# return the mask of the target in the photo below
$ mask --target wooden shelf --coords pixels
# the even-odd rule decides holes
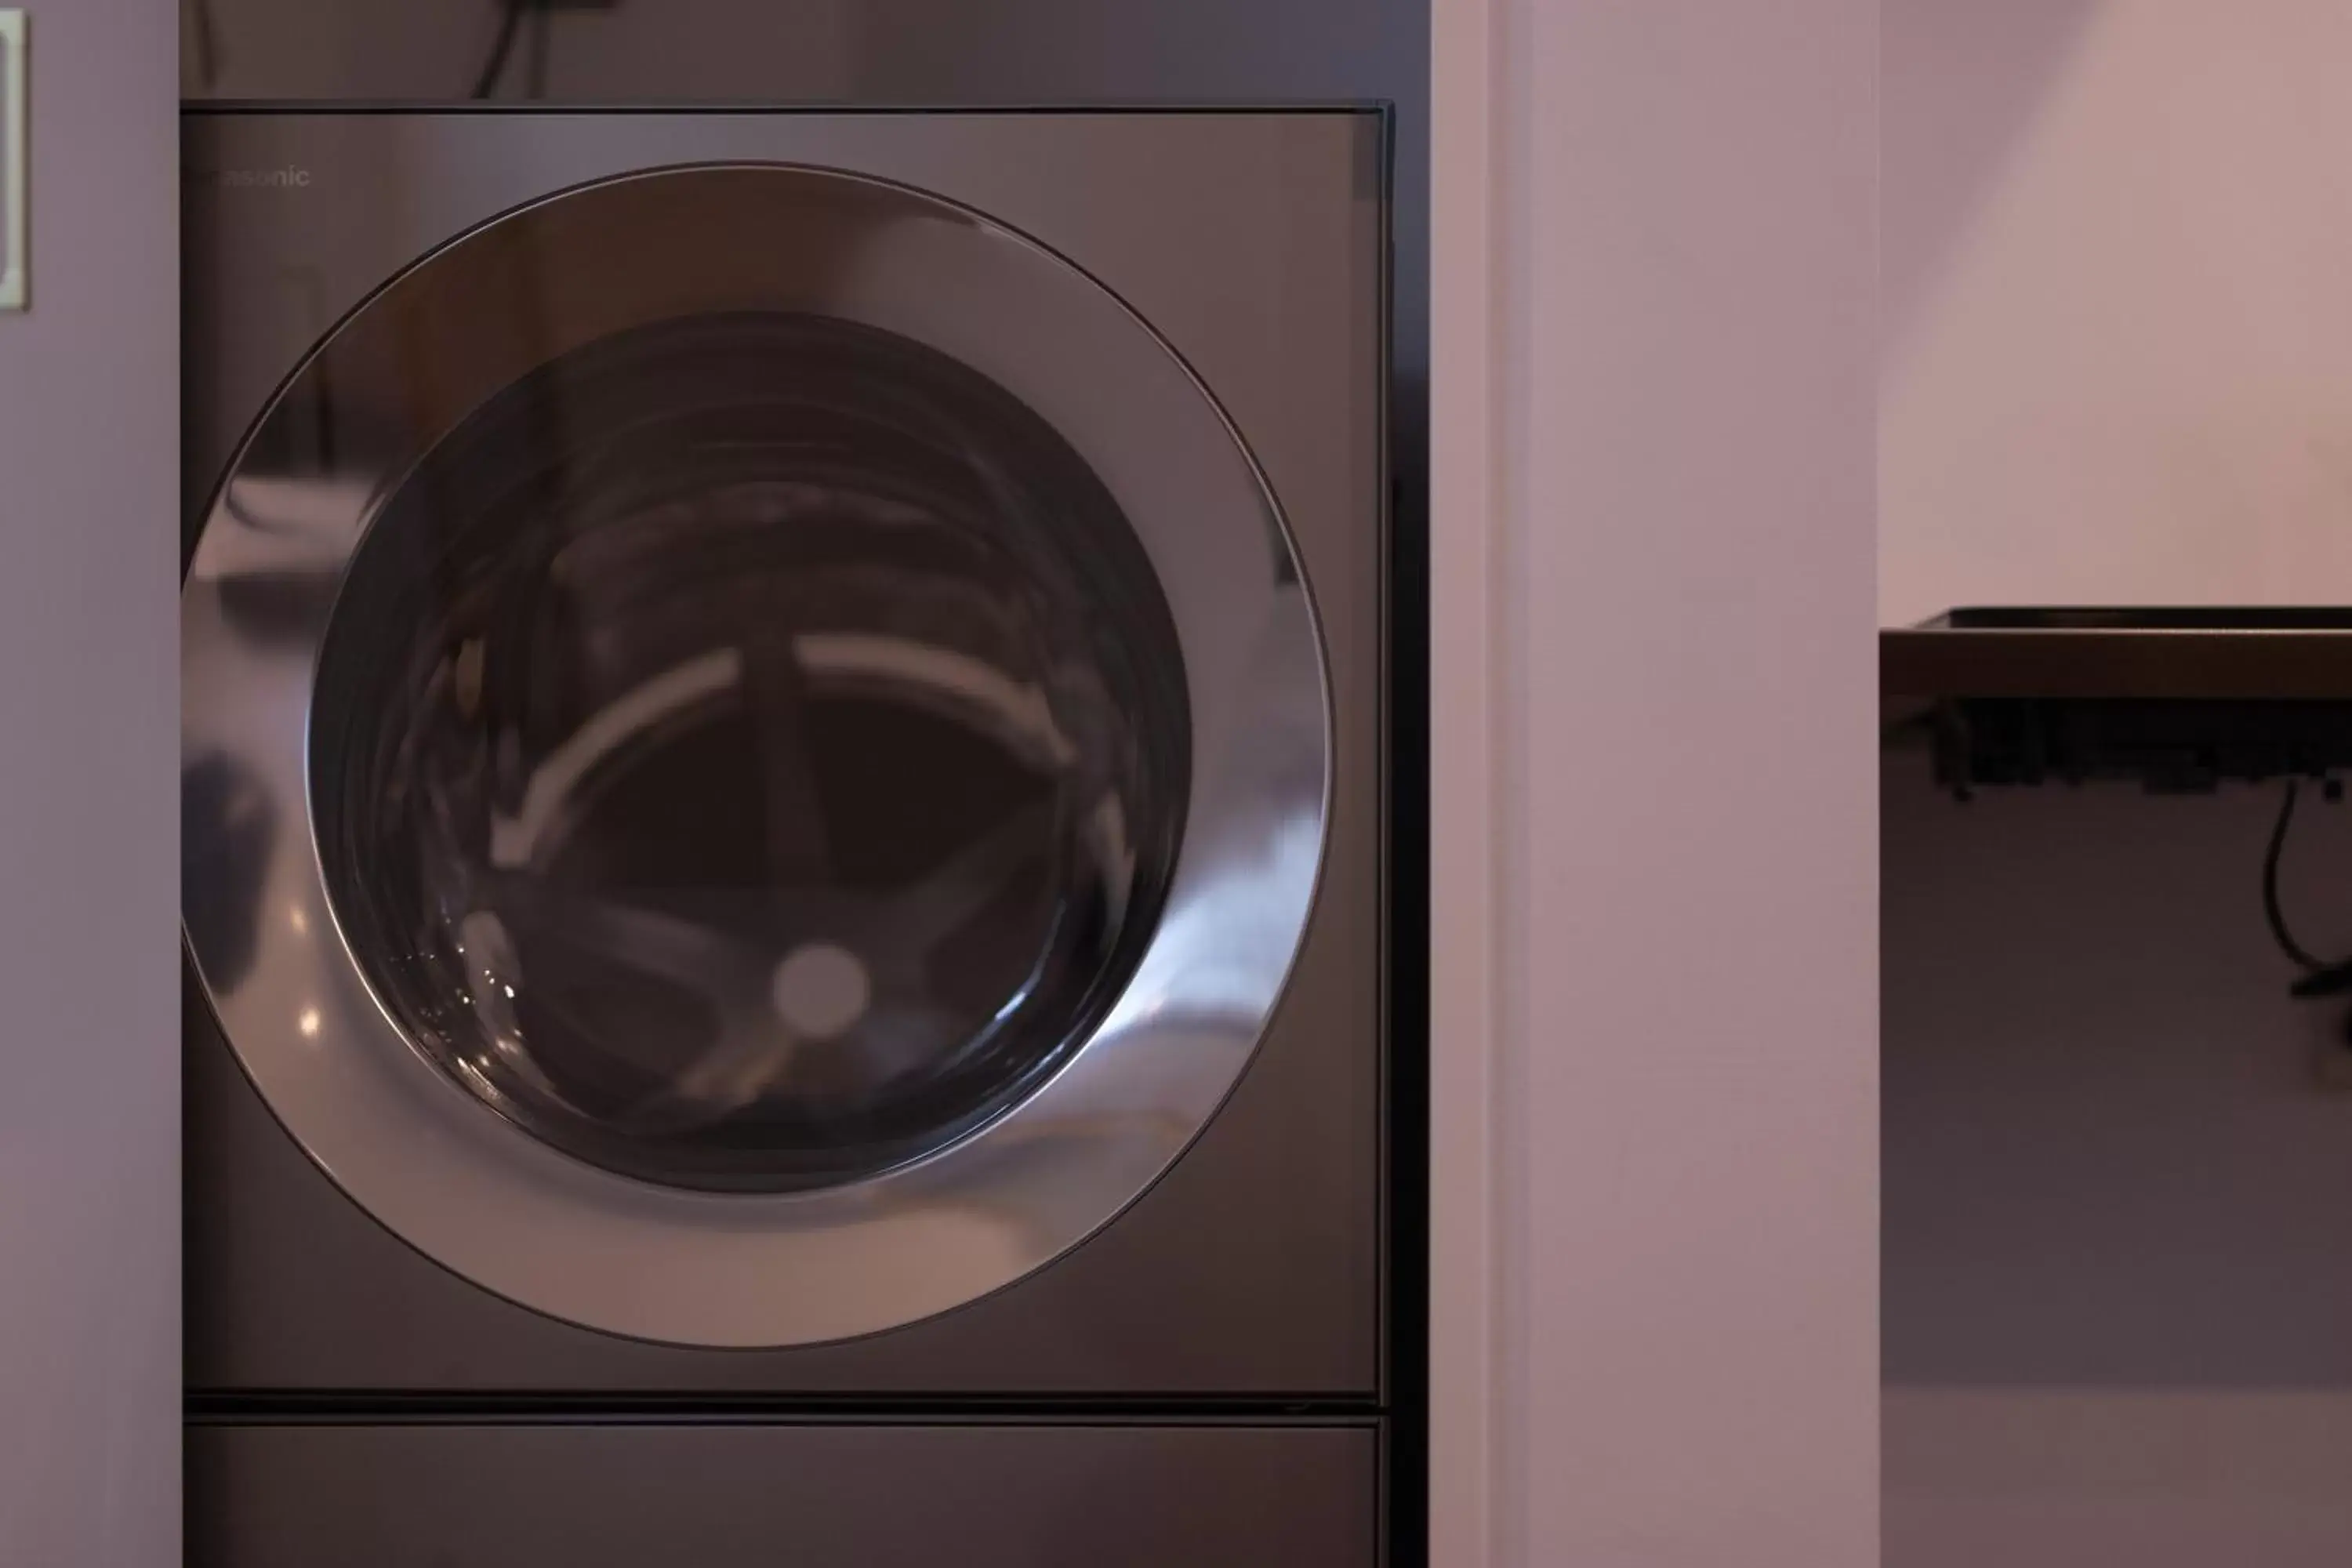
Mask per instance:
[[[1979,609],[1957,610],[1920,626],[1881,631],[1881,694],[1894,700],[2014,699],[2222,701],[2352,701],[2352,609]]]
[[[2228,781],[2352,773],[2352,610],[2312,609],[1969,609],[1880,635],[1882,715],[1889,733],[1925,731],[1932,737],[1937,777],[1956,789],[2128,777],[2160,789],[2206,789]]]

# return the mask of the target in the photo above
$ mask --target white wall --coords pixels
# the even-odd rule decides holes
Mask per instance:
[[[1440,0],[1440,180],[1491,153],[1500,169],[1491,209],[1465,202],[1437,226],[1440,321],[1491,335],[1496,356],[1443,359],[1434,393],[1436,594],[1439,1375],[1476,1369],[1475,1285],[1445,1271],[1484,1212],[1467,1130],[1496,1127],[1491,1447],[1497,1561],[1512,1564],[1859,1568],[1877,1558],[1875,827],[1873,507],[1877,5],[1871,0],[1730,5],[1696,0]],[[1438,1562],[1475,1562],[1467,1480],[1440,1451]],[[1493,1080],[1483,1080],[1482,954],[1458,948],[1496,933]],[[1479,469],[1474,418],[1490,397],[1501,422],[1491,473]],[[1491,921],[1459,856],[1495,856]],[[1438,1436],[1465,1453],[1470,1411],[1448,1406]],[[1491,91],[1464,64],[1490,47]]]
[[[176,787],[177,318],[175,24],[165,0],[55,0],[31,7],[31,312],[0,318],[0,727],[6,737],[0,784],[0,1563],[47,1568],[158,1568],[179,1562],[178,1037]]]
[[[2352,601],[2352,238],[2351,6],[2320,0],[1885,0],[1885,346],[1883,450],[1881,615],[1897,624],[1967,603],[2341,603]]]
[[[2342,1472],[2352,1421],[2352,1260],[2345,1207],[2352,1188],[2352,1091],[2321,1089],[2315,1053],[2338,1052],[2342,1005],[2298,1004],[2285,994],[2294,969],[2273,946],[2260,910],[2260,867],[2278,795],[2246,786],[2211,797],[2151,797],[2127,786],[1990,794],[1963,807],[1934,791],[1920,755],[1889,757],[1883,815],[1887,1568],[2063,1568],[2107,1561],[2178,1568],[2242,1563],[2285,1568],[2352,1562],[2352,1491]],[[2342,869],[2352,858],[2352,807],[2313,805],[2301,813],[2284,863],[2283,897],[2303,942],[2328,954],[2352,952]]]
[[[1891,763],[1885,803],[1886,1562],[1894,1568],[2109,1562],[2296,1565],[2352,1561],[2352,1496],[2336,1468],[2352,1419],[2352,1270],[2342,1199],[2352,1188],[2352,1099],[2314,1089],[2310,1058],[2335,1014],[2294,1005],[2261,922],[2256,879],[2274,796],[2159,800],[2116,789],[1990,796],[1964,811],[1933,794],[1916,756]],[[1896,624],[1966,603],[2352,603],[2352,9],[2331,0],[1885,0],[1881,617]],[[2334,874],[2352,849],[2344,812],[2307,814],[2291,884],[2314,945],[2352,950]]]

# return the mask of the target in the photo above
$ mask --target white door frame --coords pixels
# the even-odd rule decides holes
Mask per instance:
[[[1431,1562],[1444,1568],[1711,1562],[1863,1568],[1877,1550],[1875,413],[1876,0],[1433,0]]]
[[[1496,1093],[1497,742],[1499,485],[1495,27],[1498,0],[1433,0],[1431,518],[1431,1039],[1430,1563],[1454,1568],[1486,1568],[1495,1559],[1497,1224]]]

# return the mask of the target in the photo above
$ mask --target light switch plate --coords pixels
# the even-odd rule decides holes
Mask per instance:
[[[27,164],[26,151],[27,35],[26,16],[22,10],[0,9],[0,310],[22,310],[26,305],[29,248],[26,196]]]

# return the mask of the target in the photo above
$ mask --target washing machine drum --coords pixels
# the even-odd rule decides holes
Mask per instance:
[[[230,1046],[284,1127],[357,1203],[427,1254],[493,1292],[593,1328],[684,1343],[782,1346],[878,1331],[938,1312],[1018,1280],[1117,1216],[1198,1134],[1256,1047],[1309,915],[1327,807],[1328,705],[1311,608],[1273,499],[1221,410],[1162,339],[1099,283],[1012,229],[935,195],[833,170],[734,164],[633,175],[564,194],[494,221],[415,264],[347,318],[271,403],[219,486],[183,589],[186,934]]]

